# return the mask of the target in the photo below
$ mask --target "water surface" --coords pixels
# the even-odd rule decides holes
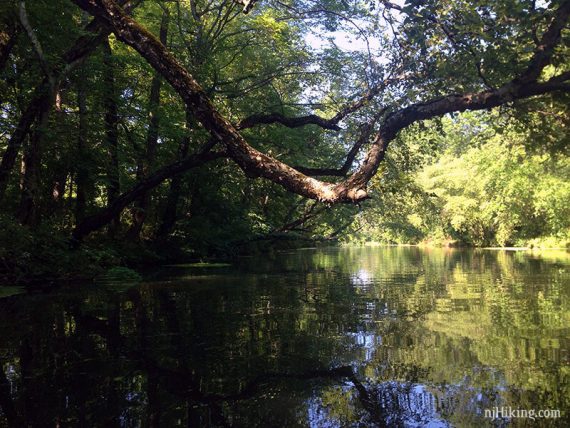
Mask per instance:
[[[372,426],[439,427],[458,426],[570,426],[567,416],[570,405],[570,260],[564,252],[554,256],[501,251],[371,247],[353,248],[309,249],[243,259],[233,267],[200,265],[166,269],[142,283],[105,281],[62,289],[46,294],[16,295],[0,299],[0,426],[86,427],[219,426],[254,427],[312,426],[319,427]],[[563,418],[538,420],[503,418],[495,421],[485,417],[485,409],[507,406],[518,409],[560,409]]]

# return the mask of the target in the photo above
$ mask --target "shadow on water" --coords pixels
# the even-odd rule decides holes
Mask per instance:
[[[198,426],[407,426],[568,426],[569,382],[570,303],[569,260],[562,255],[552,259],[511,252],[377,248],[316,249],[243,260],[240,265],[209,268],[202,266],[171,267],[153,275],[153,280],[141,283],[134,278],[103,278],[97,283],[39,295],[11,295],[0,300],[0,427],[89,426],[113,427]],[[537,421],[511,418],[486,419],[485,410],[503,406],[521,409],[561,409],[562,418]]]

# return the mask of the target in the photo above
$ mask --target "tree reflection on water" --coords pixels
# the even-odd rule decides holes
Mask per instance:
[[[449,250],[422,250],[415,248],[344,248],[296,251],[248,259],[233,267],[167,269],[145,283],[91,284],[64,288],[48,294],[18,295],[0,299],[0,426],[366,426],[459,426],[511,424],[525,427],[529,420],[484,420],[484,410],[497,406],[536,409],[560,409],[564,413],[569,407],[569,263],[564,252],[558,258],[536,257],[514,252]],[[541,426],[564,426],[568,420],[540,420]]]

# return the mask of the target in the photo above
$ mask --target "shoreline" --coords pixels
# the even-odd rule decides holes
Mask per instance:
[[[430,248],[461,249],[497,250],[496,251],[502,250],[507,251],[549,251],[553,250],[566,252],[570,252],[570,248],[562,247],[549,247],[527,246],[507,246],[503,247],[497,246],[488,246],[482,247],[463,244],[459,245],[448,245],[444,244],[438,245],[422,243],[415,244],[403,243],[398,244],[377,242],[365,242],[363,243],[343,243],[342,246],[351,246],[386,247],[407,247]]]

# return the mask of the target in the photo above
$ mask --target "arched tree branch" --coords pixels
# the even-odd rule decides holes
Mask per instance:
[[[137,50],[171,85],[178,93],[203,127],[224,144],[228,155],[249,177],[264,177],[299,195],[329,203],[356,202],[367,198],[366,185],[376,172],[385,155],[388,145],[400,131],[415,122],[439,116],[448,113],[492,108],[516,100],[559,90],[568,90],[568,84],[559,76],[544,82],[537,82],[543,68],[550,62],[555,46],[559,43],[561,30],[567,21],[570,10],[570,1],[563,2],[556,12],[552,21],[531,61],[527,70],[520,76],[498,88],[474,93],[454,94],[444,97],[398,109],[386,117],[374,139],[364,163],[350,178],[335,184],[314,179],[250,146],[231,123],[219,113],[195,79],[153,35],[134,21],[112,0],[72,0],[78,5],[98,18],[115,33],[118,39]]]

